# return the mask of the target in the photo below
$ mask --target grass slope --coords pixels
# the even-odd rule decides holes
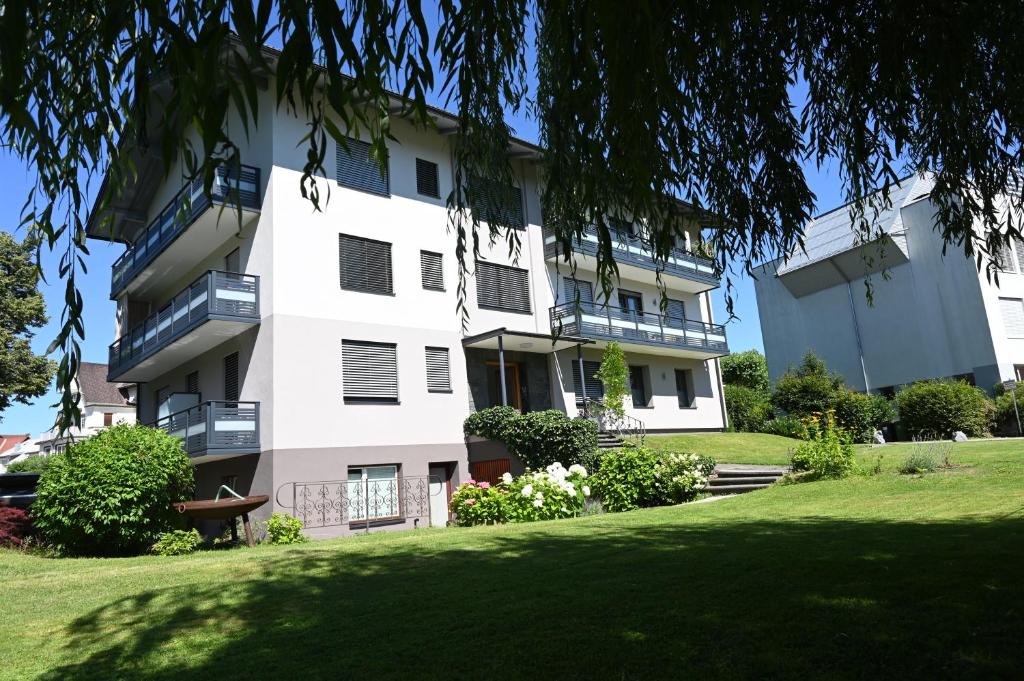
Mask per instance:
[[[1024,589],[1019,570],[1024,561],[1024,444],[999,442],[957,447],[954,459],[966,467],[910,478],[891,473],[780,487],[710,503],[526,525],[371,535],[297,547],[260,547],[174,558],[52,560],[0,551],[0,601],[3,605],[4,636],[0,638],[0,678],[87,679],[125,678],[474,679],[488,678],[645,679],[660,678],[983,678],[1016,676],[1024,663]]]

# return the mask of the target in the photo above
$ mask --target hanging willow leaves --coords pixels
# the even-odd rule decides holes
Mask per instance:
[[[259,91],[270,87],[277,107],[307,122],[301,192],[317,209],[330,197],[323,166],[329,145],[355,133],[370,142],[375,156],[386,164],[392,117],[401,116],[426,129],[434,125],[428,100],[437,99],[457,116],[451,138],[457,183],[447,202],[460,266],[460,301],[465,297],[465,273],[482,241],[506,240],[513,254],[519,247],[517,232],[495,220],[483,234],[471,207],[476,177],[507,184],[514,178],[504,111],[529,105],[540,127],[543,220],[555,233],[571,266],[573,240],[591,222],[599,228],[598,280],[607,290],[616,276],[607,217],[633,216],[648,222],[655,257],[666,257],[681,226],[697,218],[706,224],[719,266],[747,268],[796,249],[815,200],[801,169],[806,160],[835,160],[849,201],[883,188],[879,200],[852,205],[865,239],[871,237],[871,212],[887,204],[886,186],[907,172],[934,171],[939,227],[947,244],[981,259],[1019,236],[1021,133],[1024,128],[1024,91],[1017,78],[1024,54],[1022,3],[761,2],[711,3],[633,3],[572,0],[351,0],[341,3],[318,0],[85,0],[63,3],[16,0],[0,9],[0,109],[5,143],[37,173],[22,214],[24,227],[61,254],[58,274],[67,284],[61,330],[52,347],[61,350],[62,426],[80,418],[71,382],[81,358],[82,300],[76,284],[87,263],[86,229],[135,179],[140,158],[159,159],[168,174],[175,159],[210,192],[219,168],[240,166],[240,152],[259,118]],[[791,101],[797,83],[807,90],[806,101]],[[528,69],[528,50],[537,56],[535,72]]]

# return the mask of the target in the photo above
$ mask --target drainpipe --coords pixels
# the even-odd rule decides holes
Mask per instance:
[[[505,370],[503,339],[503,335],[498,335],[499,371],[499,377],[501,394],[502,406],[508,406]]]

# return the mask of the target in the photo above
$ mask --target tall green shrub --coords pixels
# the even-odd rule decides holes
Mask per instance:
[[[602,383],[604,395],[603,400],[604,407],[614,417],[621,420],[624,415],[624,398],[629,392],[628,368],[623,350],[617,341],[611,341],[604,350],[601,364],[596,376]]]
[[[771,398],[772,405],[781,412],[798,417],[805,417],[834,408],[837,400],[845,388],[842,378],[829,372],[824,362],[809,350],[799,366],[786,372],[777,382]]]
[[[742,432],[762,432],[773,413],[768,394],[746,386],[725,384],[724,391],[730,429]]]
[[[769,389],[769,377],[767,364],[765,356],[757,350],[749,350],[744,352],[736,353],[723,357],[720,361],[723,382],[727,385],[741,386],[766,393]]]
[[[931,380],[919,382],[904,388],[896,395],[896,402],[900,420],[909,435],[916,437],[949,438],[958,430],[972,437],[984,435],[988,430],[993,417],[994,407],[983,391],[962,381]]]
[[[597,448],[597,425],[587,418],[570,418],[560,411],[555,410],[521,413],[510,407],[493,407],[473,413],[464,422],[465,434],[504,442],[510,453],[521,460],[525,466],[534,469],[545,467],[557,461],[566,466],[578,463]]]
[[[62,552],[83,555],[120,555],[142,553],[163,533],[174,528],[180,518],[171,503],[191,498],[194,485],[193,467],[177,439],[160,430],[137,425],[121,424],[73,445],[53,461],[41,476],[32,510],[35,525],[46,541]]]

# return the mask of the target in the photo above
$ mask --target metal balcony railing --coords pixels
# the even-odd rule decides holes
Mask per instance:
[[[239,178],[234,178],[227,168],[219,168],[212,189],[212,198],[207,198],[203,191],[202,177],[188,183],[172,198],[161,212],[142,232],[135,241],[112,265],[111,297],[115,297],[139,272],[152,263],[155,258],[213,204],[223,204],[229,207],[238,205],[246,209],[260,209],[260,169],[242,164]]]
[[[550,319],[552,332],[560,335],[579,336],[585,338],[615,340],[659,346],[689,349],[721,355],[729,353],[724,326],[684,318],[637,311],[585,302],[569,302],[550,308]]]
[[[249,322],[258,322],[260,318],[259,305],[259,277],[219,271],[209,271],[183,290],[158,311],[120,337],[109,346],[108,363],[108,380],[114,380],[123,372],[156,353],[201,324],[211,319],[235,320]]]
[[[182,440],[183,447],[189,455],[224,453],[255,453],[260,451],[259,422],[260,402],[249,402],[207,401],[187,409],[163,417],[146,425],[161,429],[169,434]]]
[[[640,238],[620,230],[611,230],[612,254],[617,263],[631,265],[646,269],[701,282],[716,287],[720,281],[720,274],[714,261],[678,248],[671,250],[666,260],[656,260]],[[598,252],[598,231],[596,226],[590,225],[584,231],[583,238],[575,240],[573,246],[575,254],[596,257]],[[543,232],[545,243],[545,258],[550,259],[560,258],[560,246],[552,230],[545,228]]]

